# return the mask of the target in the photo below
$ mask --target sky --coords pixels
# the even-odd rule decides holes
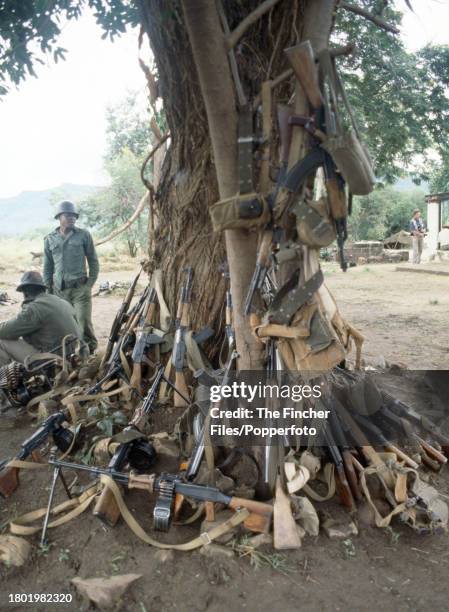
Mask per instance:
[[[122,100],[127,91],[138,91],[144,100],[145,80],[138,63],[138,30],[133,31],[115,39],[114,43],[101,39],[102,31],[90,14],[86,13],[80,20],[67,23],[58,44],[67,49],[66,60],[56,64],[49,58],[44,66],[36,67],[37,78],[29,78],[0,101],[0,198],[11,197],[22,191],[42,190],[56,187],[63,183],[98,185],[107,184],[107,178],[102,168],[105,145],[105,108]],[[405,12],[401,34],[407,48],[412,51],[426,44],[449,44],[449,0],[411,0],[414,12],[406,8],[405,0],[394,0],[397,7]],[[150,54],[148,42],[146,40],[141,52],[142,58],[148,62]]]

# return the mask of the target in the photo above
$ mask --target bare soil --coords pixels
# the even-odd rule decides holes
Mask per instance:
[[[269,547],[261,548],[273,567],[253,568],[248,557],[228,558],[218,554],[207,556],[199,552],[163,554],[139,542],[122,522],[109,530],[88,511],[74,521],[50,532],[51,545],[46,553],[38,552],[38,536],[28,538],[33,545],[32,559],[22,568],[0,568],[0,610],[6,609],[8,593],[48,593],[71,592],[74,603],[65,605],[21,605],[18,610],[87,610],[94,609],[79,598],[70,580],[76,576],[84,578],[136,573],[142,576],[129,590],[115,609],[134,612],[180,610],[184,611],[261,610],[359,611],[379,609],[393,611],[447,610],[449,606],[449,549],[447,535],[421,537],[396,522],[392,531],[359,526],[360,535],[344,540],[330,540],[325,536],[305,537],[301,550],[276,553]],[[382,354],[388,363],[401,363],[411,369],[436,368],[447,369],[449,340],[447,321],[449,294],[447,277],[395,272],[395,266],[383,265],[355,268],[343,274],[330,264],[326,269],[327,281],[345,317],[366,335],[365,360],[374,363]],[[51,472],[42,469],[37,475],[21,472],[21,485],[10,499],[0,499],[0,525],[4,530],[8,519],[46,505]],[[15,418],[7,413],[0,420],[0,458],[12,456],[32,429],[28,417]],[[121,296],[94,297],[94,323],[101,344],[105,341]],[[143,526],[150,531],[151,502],[138,492],[126,495],[128,506],[136,511]],[[398,390],[399,396],[419,406],[419,396],[411,394],[411,378],[401,376],[389,380]],[[156,535],[162,541],[187,541],[199,533],[196,527],[173,527],[168,535]],[[448,468],[430,478],[445,495],[449,494]],[[132,271],[103,274],[102,280],[126,280],[132,277]],[[0,287],[13,297],[15,276],[7,275]],[[0,307],[0,320],[10,317],[19,307],[19,303]],[[344,515],[339,504],[320,506],[321,513]],[[57,502],[65,498],[59,489]],[[176,417],[170,407],[168,417]],[[156,472],[166,466],[157,465]]]

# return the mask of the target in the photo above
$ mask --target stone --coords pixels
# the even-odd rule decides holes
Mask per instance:
[[[323,522],[322,527],[327,536],[331,539],[346,539],[358,534],[358,529],[354,522],[351,519],[347,522],[339,521],[329,518]]]
[[[172,550],[166,550],[162,549],[157,551],[154,556],[157,561],[163,564],[174,561],[174,551]]]
[[[215,543],[210,544],[206,545],[201,548],[200,553],[201,554],[207,557],[211,557],[230,558],[234,558],[234,552],[231,548]]]

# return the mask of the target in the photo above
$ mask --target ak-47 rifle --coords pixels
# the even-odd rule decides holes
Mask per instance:
[[[116,342],[123,325],[127,320],[128,312],[142,269],[142,267],[131,284],[125,296],[113,322],[108,340],[108,343],[100,366],[103,367],[109,359],[113,350],[114,345]]]
[[[335,411],[332,408],[329,413],[329,417],[328,421],[333,438],[334,438],[340,452],[342,458],[347,480],[349,484],[353,497],[359,502],[362,498],[362,494],[359,485],[357,475],[354,468],[352,457],[341,423]]]
[[[150,346],[160,344],[164,342],[163,333],[162,335],[154,333],[155,316],[157,303],[157,294],[154,288],[149,292],[146,306],[137,326],[137,330],[135,334],[136,338],[132,356],[133,370],[130,382],[131,388],[135,389],[140,392],[141,386],[142,364],[143,358],[146,351]]]
[[[71,463],[51,458],[48,463],[59,470],[63,468],[86,471],[98,477],[103,475],[111,477],[115,481],[131,489],[140,489],[159,494],[153,513],[153,524],[155,529],[165,532],[169,529],[175,495],[179,494],[196,500],[223,504],[234,510],[245,508],[251,513],[245,521],[245,526],[254,531],[267,532],[270,524],[272,513],[272,505],[252,500],[230,496],[223,493],[217,488],[184,482],[178,475],[169,474],[153,475],[138,475],[131,473],[123,473],[95,467]]]
[[[434,440],[440,444],[445,455],[449,458],[449,437],[445,436],[436,425],[427,417],[418,413],[412,408],[399,400],[394,398],[388,393],[382,390],[381,394],[387,408],[396,414],[411,422],[432,436]]]
[[[121,378],[127,385],[129,382],[123,368],[122,359],[122,355],[131,347],[134,335],[134,330],[138,322],[141,312],[145,305],[149,290],[148,286],[130,311],[129,311],[124,329],[114,345],[108,361],[104,365],[103,372],[105,372],[101,379],[87,390],[85,394],[94,395],[100,392],[104,384],[115,378]]]
[[[329,455],[335,467],[337,476],[336,481],[337,489],[341,500],[344,506],[346,506],[350,512],[354,511],[356,508],[354,498],[346,474],[344,461],[339,448],[334,440],[330,426],[330,423],[326,423],[323,427],[323,438]]]
[[[178,304],[175,325],[176,329],[172,357],[172,363],[175,369],[175,385],[187,398],[189,395],[184,373],[184,365],[186,352],[185,337],[185,333],[190,325],[190,306],[192,294],[193,271],[193,267],[187,267],[184,271],[186,274],[186,279],[181,289],[180,298]],[[176,407],[183,407],[189,405],[175,396],[174,403]]]
[[[20,450],[14,458],[3,460],[0,464],[0,494],[5,497],[9,497],[16,489],[19,485],[19,474],[20,466],[10,465],[17,461],[24,461],[31,456],[35,461],[39,461],[39,449],[46,444],[47,440],[51,436],[55,444],[61,452],[66,452],[72,446],[74,434],[67,428],[62,425],[68,421],[69,413],[67,410],[63,410],[49,416],[30,437],[25,440],[21,445]]]

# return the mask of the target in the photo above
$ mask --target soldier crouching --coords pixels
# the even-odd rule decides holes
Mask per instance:
[[[0,368],[14,361],[23,363],[29,355],[53,351],[62,344],[64,337],[71,335],[79,339],[83,336],[76,318],[74,308],[66,301],[56,296],[46,293],[46,286],[40,273],[36,271],[29,271],[24,273],[16,290],[22,292],[24,296],[21,311],[16,317],[0,323]]]

